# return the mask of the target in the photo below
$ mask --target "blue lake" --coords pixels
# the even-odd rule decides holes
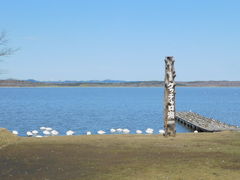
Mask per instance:
[[[25,136],[26,131],[37,129],[42,126],[46,126],[51,127],[59,131],[62,136],[68,130],[76,131],[76,134],[85,134],[87,130],[95,133],[100,129],[105,130],[108,134],[110,128],[127,128],[134,132],[138,129],[143,130],[149,128],[153,128],[157,134],[159,129],[163,129],[163,88],[0,88],[0,126],[11,130],[15,130],[19,131],[20,135]],[[240,88],[200,88],[178,87],[176,90],[176,99],[177,111],[191,111],[234,125],[240,126]],[[177,132],[188,132],[190,131],[181,125],[177,125]]]

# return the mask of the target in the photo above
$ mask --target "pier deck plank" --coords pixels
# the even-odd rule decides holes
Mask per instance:
[[[193,112],[177,112],[176,115],[176,121],[180,122],[181,123],[194,130],[196,130],[204,132],[216,132],[230,130],[240,130],[237,126],[233,126],[219,121],[214,119],[205,117]]]

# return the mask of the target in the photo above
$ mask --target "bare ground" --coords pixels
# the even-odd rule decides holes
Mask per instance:
[[[16,137],[4,129],[0,129],[0,180],[52,180],[106,180],[110,179],[119,180],[159,180],[163,179],[174,180],[186,180],[190,179],[199,180],[236,180],[240,179],[240,132],[203,133],[195,134],[179,134],[174,138],[165,138],[159,135],[105,135],[52,137],[42,138],[30,138]]]

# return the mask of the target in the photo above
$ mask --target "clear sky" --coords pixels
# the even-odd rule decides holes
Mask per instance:
[[[102,80],[106,79],[125,80],[163,80],[164,74],[164,56],[174,56],[176,60],[175,66],[177,74],[176,80],[181,81],[206,80],[240,80],[240,1],[235,0],[0,0],[0,30],[6,31],[10,40],[9,45],[21,50],[9,57],[0,58],[4,61],[0,63],[1,71],[5,73],[0,75],[0,79],[12,78],[21,79],[54,80]]]

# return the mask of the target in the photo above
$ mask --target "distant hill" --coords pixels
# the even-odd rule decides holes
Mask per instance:
[[[84,81],[39,81],[32,79],[24,80],[20,80],[8,79],[6,80],[0,80],[0,87],[162,87],[164,83],[162,82],[164,81],[131,81],[111,80],[106,80],[100,81],[96,80]],[[177,82],[177,86],[182,87],[240,87],[240,81],[193,81],[189,82]]]
[[[74,81],[70,80],[62,81],[38,81],[33,79],[29,79],[24,81],[32,82],[36,82],[49,83],[59,83],[57,84],[62,83],[62,84],[67,83],[118,83],[131,82],[135,82],[133,81],[114,80],[105,80],[99,81],[101,80],[96,80],[80,81]]]
[[[177,83],[181,86],[188,86],[192,87],[190,86],[201,87],[209,87],[207,86],[214,87],[214,86],[221,87],[239,87],[240,85],[240,81],[193,81],[189,82],[179,82]]]

